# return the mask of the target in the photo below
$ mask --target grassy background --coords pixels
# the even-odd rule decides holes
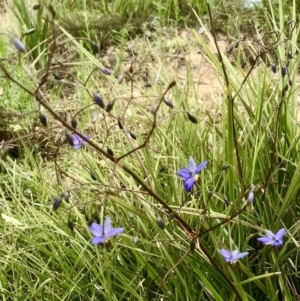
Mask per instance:
[[[287,10],[281,0],[261,11],[255,10],[259,21],[263,13],[266,28],[275,32],[279,40],[252,71],[250,61],[243,70],[237,63],[245,59],[248,47],[238,47],[233,61],[225,51],[221,61],[213,48],[212,28],[208,18],[206,5],[200,1],[169,1],[92,1],[51,3],[56,13],[55,23],[47,5],[34,12],[27,2],[13,1],[6,10],[17,17],[10,33],[19,36],[29,28],[36,27],[35,33],[23,39],[28,52],[18,57],[7,36],[0,40],[0,65],[23,86],[33,91],[46,73],[50,53],[53,57],[48,79],[42,90],[56,117],[17,85],[2,77],[0,103],[3,116],[0,121],[2,146],[0,197],[0,278],[0,297],[4,300],[294,300],[299,300],[300,290],[298,278],[299,204],[299,135],[297,111],[297,81],[298,57],[289,58],[288,52],[296,54],[299,27],[285,24],[286,20],[297,20],[297,2]],[[208,103],[198,99],[195,78],[200,71],[187,62],[186,80],[181,83],[175,70],[170,73],[170,48],[165,45],[175,35],[174,50],[187,51],[189,44],[198,47],[220,79],[223,100],[220,104],[215,93],[209,95],[214,111],[204,109]],[[115,227],[125,227],[125,233],[104,246],[95,247],[89,241],[92,237],[87,225],[91,221],[101,221],[109,215]],[[193,156],[197,163],[208,160],[209,166],[201,173],[197,188],[192,194],[187,194],[176,172],[187,164],[188,156]],[[234,23],[242,31],[242,20],[234,22],[239,10],[246,12],[240,2],[212,2],[213,19],[218,30],[218,18],[232,30]],[[91,134],[93,144],[76,151],[65,143],[65,127],[58,118],[69,124],[74,117],[82,134]],[[283,227],[288,231],[281,248],[265,247],[256,242],[266,229],[276,232]],[[250,252],[249,256],[232,265],[226,264],[218,251],[222,248]],[[118,49],[111,64],[112,76],[107,76],[100,72],[108,47],[112,45]],[[173,110],[161,102],[155,118],[151,112],[172,79],[178,82],[165,96],[173,102]],[[114,108],[109,114],[97,106],[91,106],[93,93],[99,93],[106,104],[115,99]],[[70,194],[70,203],[63,201],[57,212],[52,210],[54,199],[67,190]],[[244,205],[253,184],[256,198],[252,207]],[[188,28],[190,32],[187,47],[180,42],[180,31]],[[108,146],[121,161],[117,165],[104,154]],[[127,156],[137,145],[142,145],[153,127],[153,132],[145,146]],[[39,122],[40,111],[48,118],[46,129]],[[92,54],[91,41],[95,41],[101,51]],[[205,25],[210,29],[200,36],[196,29]],[[64,84],[53,78],[56,71],[64,77]],[[199,123],[192,123],[187,117],[187,111],[196,117]],[[143,44],[137,39],[147,37],[147,29],[153,35]],[[279,71],[274,75],[269,67],[274,61]],[[280,69],[288,65],[288,75],[281,77]],[[163,220],[165,228],[161,229],[156,221],[159,215]],[[122,130],[117,126],[120,118],[128,130]],[[128,49],[128,43],[138,41],[134,49]],[[175,212],[189,227],[174,218]],[[118,75],[124,75],[124,81],[118,85]],[[162,200],[169,206],[173,213],[163,205]],[[150,80],[151,88],[145,85]]]

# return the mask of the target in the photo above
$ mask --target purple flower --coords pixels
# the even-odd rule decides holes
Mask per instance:
[[[261,237],[257,239],[259,241],[266,245],[279,246],[283,244],[283,239],[282,239],[285,234],[286,234],[286,230],[283,228],[282,228],[275,234],[269,230],[265,230],[266,234],[266,236]]]
[[[91,137],[90,135],[87,135],[85,139],[80,137],[80,136],[76,134],[72,134],[73,144],[75,150],[79,149],[80,147],[84,146]]]
[[[220,249],[222,250],[219,250],[220,254],[222,255],[226,262],[233,263],[235,263],[237,260],[246,256],[250,253],[248,252],[244,252],[240,253],[238,250],[230,251],[224,249]]]
[[[184,179],[184,187],[187,192],[190,192],[192,189],[195,183],[195,182],[198,178],[198,173],[200,173],[203,168],[205,168],[208,162],[206,161],[202,162],[200,165],[196,166],[196,164],[193,158],[191,156],[189,159],[189,163],[187,168],[180,169],[177,174],[179,174],[177,175],[183,179]]]
[[[97,245],[103,243],[104,243],[110,238],[124,232],[124,228],[112,228],[111,225],[111,221],[110,217],[107,217],[104,222],[104,225],[100,225],[96,223],[92,223],[89,227],[90,230],[95,237],[91,240],[92,244]]]

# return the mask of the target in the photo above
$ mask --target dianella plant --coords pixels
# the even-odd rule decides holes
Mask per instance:
[[[11,133],[1,144],[0,222],[1,228],[1,295],[4,300],[118,300],[299,300],[300,291],[298,265],[300,161],[297,104],[298,27],[294,2],[287,20],[280,0],[278,1],[279,20],[267,9],[265,18],[270,23],[270,31],[235,38],[226,53],[220,50],[211,7],[208,3],[209,24],[203,24],[202,19],[194,12],[204,33],[193,32],[201,50],[218,75],[222,88],[222,103],[216,115],[188,102],[174,75],[159,71],[154,85],[147,82],[147,89],[142,89],[136,81],[140,71],[133,59],[121,73],[103,65],[97,44],[90,41],[90,50],[63,27],[58,20],[55,6],[41,3],[33,7],[39,21],[50,27],[45,41],[27,39],[37,34],[30,17],[26,22],[25,36],[20,37],[11,33],[2,34],[8,45],[6,56],[0,59],[0,74],[4,92],[9,98],[8,107],[1,106],[2,114],[11,117],[6,130]],[[46,48],[36,56],[31,54],[44,43]],[[22,102],[26,102],[27,111],[17,109]],[[234,64],[230,56],[233,50],[237,53]],[[57,59],[62,52],[65,59],[63,63]],[[21,154],[13,156],[16,146]]]

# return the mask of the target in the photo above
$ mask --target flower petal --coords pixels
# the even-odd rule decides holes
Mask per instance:
[[[283,240],[282,239],[274,241],[273,246],[279,246],[283,244]]]
[[[115,228],[111,229],[108,233],[106,233],[105,237],[108,238],[114,236],[115,236],[124,232],[124,228]]]
[[[200,173],[202,169],[204,169],[207,165],[208,161],[205,161],[203,162],[199,165],[197,167],[195,171],[196,174]]]
[[[275,234],[269,230],[265,230],[265,232],[268,238],[269,237],[270,239],[274,239],[275,238]]]
[[[191,191],[195,181],[194,177],[190,177],[190,178],[185,179],[184,186],[185,190],[188,192],[190,192]]]
[[[193,174],[196,170],[196,164],[193,158],[190,156],[189,159],[188,166],[188,168]]]
[[[89,229],[94,236],[102,237],[103,235],[103,225],[100,225],[96,223],[92,223],[89,227]]]
[[[104,235],[106,236],[109,231],[111,231],[111,221],[110,217],[107,217],[104,222]]]
[[[191,175],[191,171],[190,173],[189,169],[185,168],[181,169],[177,172],[177,174],[178,176],[184,179],[186,179],[190,177]]]
[[[226,259],[227,257],[227,259],[232,257],[232,252],[224,249],[220,249],[222,250],[219,250],[220,254]]]
[[[91,241],[92,244],[97,245],[102,243],[105,242],[106,238],[105,237],[101,237],[97,236],[98,237],[94,237]]]
[[[283,228],[279,230],[275,235],[276,240],[281,240],[286,233],[286,232],[285,228]]]
[[[257,239],[259,241],[266,245],[272,245],[274,243],[274,239],[270,238],[266,236],[262,237],[261,237]]]
[[[233,259],[236,260],[244,257],[248,255],[250,253],[248,252],[244,252],[240,253],[236,254],[238,255],[233,256]]]

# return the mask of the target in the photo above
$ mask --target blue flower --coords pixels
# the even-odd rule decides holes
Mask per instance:
[[[269,230],[265,230],[266,234],[266,236],[261,237],[257,239],[259,241],[266,245],[279,246],[283,244],[283,239],[282,239],[285,234],[286,234],[286,230],[283,228],[282,228],[275,234]]]
[[[75,150],[79,149],[80,147],[84,146],[91,137],[92,136],[88,135],[84,138],[86,139],[80,137],[80,136],[76,134],[72,134],[73,144]]]
[[[244,252],[240,253],[238,250],[230,251],[224,249],[220,249],[222,250],[219,250],[220,254],[222,255],[226,262],[233,263],[235,263],[237,260],[246,256],[250,253],[248,252]]]
[[[111,225],[111,221],[110,217],[107,217],[104,222],[104,225],[100,225],[96,223],[92,223],[89,227],[89,229],[95,237],[91,240],[91,244],[97,245],[103,243],[104,243],[110,238],[124,232],[124,228],[112,228]]]
[[[206,161],[202,162],[200,165],[196,166],[196,164],[193,158],[191,156],[189,159],[188,167],[186,168],[180,169],[177,174],[179,174],[177,175],[183,179],[184,179],[184,187],[187,192],[190,192],[192,189],[195,183],[198,178],[198,174],[200,173],[203,168],[205,168],[208,162]]]

